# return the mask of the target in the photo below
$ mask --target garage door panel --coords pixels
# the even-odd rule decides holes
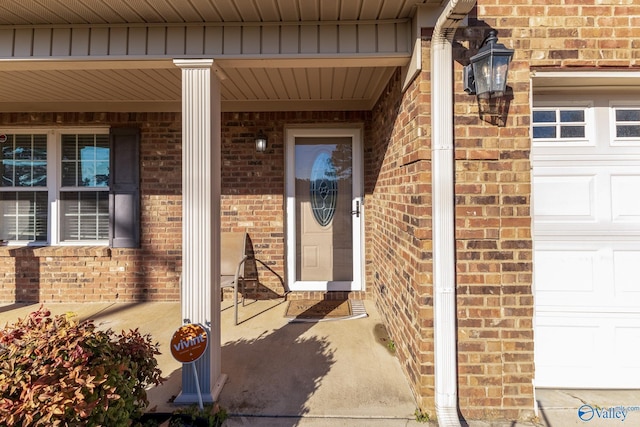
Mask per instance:
[[[611,296],[610,288],[612,279],[611,262],[603,262],[607,257],[611,257],[610,250],[600,242],[592,242],[576,241],[572,242],[556,241],[536,242],[534,257],[535,267],[534,271],[535,303],[537,308],[558,307],[572,311],[576,310],[585,310],[589,307],[598,306],[600,310],[606,310],[615,304]]]
[[[637,196],[640,188],[640,174],[636,175],[621,175],[613,174],[610,179],[611,185],[611,199],[612,221],[616,223],[633,223],[640,224],[640,197]]]
[[[591,251],[577,250],[575,251],[541,250],[536,252],[535,256],[536,268],[536,292],[540,295],[548,293],[588,293],[590,298],[593,291],[594,293],[594,277],[596,261],[595,261],[598,256],[598,251]],[[551,298],[558,298],[552,295]],[[536,303],[543,303],[540,300]]]
[[[571,164],[564,167],[550,166],[533,166],[533,207],[536,232],[552,231],[556,232],[569,231],[582,231],[587,234],[599,231],[604,232],[624,233],[629,231],[640,232],[640,197],[634,197],[640,187],[640,166],[618,165],[601,162],[585,165],[579,162],[579,165]]]
[[[637,359],[638,345],[640,338],[640,315],[629,316],[586,313],[564,313],[540,312],[536,316],[536,351],[535,355],[536,375],[535,385],[539,387],[574,388],[594,388],[601,387],[625,389],[630,388],[637,388],[640,383],[640,367]]]
[[[640,305],[640,250],[635,251],[613,250],[614,268],[614,279],[616,296],[629,302],[636,301],[636,304]]]
[[[640,371],[638,364],[638,352],[640,344],[640,325],[638,326],[616,327],[615,330],[614,351],[615,359],[613,363],[627,369],[630,368]],[[640,375],[638,375],[638,384],[640,384]]]
[[[537,308],[560,307],[570,311],[583,311],[587,309],[599,312],[640,312],[640,280],[638,276],[640,265],[640,241],[618,241],[590,239],[580,239],[572,241],[538,241],[535,245],[534,260],[535,264],[534,279],[535,303]]]
[[[602,340],[605,336],[602,325],[586,317],[578,317],[573,314],[569,317],[565,316],[556,316],[544,313],[537,315],[535,363],[536,370],[535,385],[539,387],[555,387],[569,388],[586,386],[594,380],[584,380],[594,375],[600,375],[599,368],[593,368],[600,366],[604,356],[602,349]]]
[[[597,325],[591,326],[567,326],[564,318],[557,319],[548,318],[538,324],[536,340],[536,345],[540,351],[537,351],[536,366],[541,367],[555,366],[561,368],[583,368],[592,366],[597,361],[598,345],[599,328]]]
[[[573,176],[545,176],[535,175],[534,180],[534,215],[541,221],[596,221],[595,202],[595,175]]]

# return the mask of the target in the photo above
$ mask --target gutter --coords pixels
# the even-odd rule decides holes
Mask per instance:
[[[452,77],[453,71],[452,43],[455,32],[460,23],[474,7],[476,0],[449,0],[435,25],[431,43],[431,77],[432,99],[431,105],[432,127],[432,218],[433,248],[434,324],[435,406],[439,427],[461,427],[457,406],[457,360],[456,295],[455,291],[456,279],[455,252],[454,198],[453,87]]]

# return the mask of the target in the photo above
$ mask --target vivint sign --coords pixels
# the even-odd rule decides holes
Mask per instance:
[[[187,324],[182,326],[175,332],[171,341],[171,351],[174,358],[178,361],[184,363],[192,363],[199,359],[206,351],[208,344],[208,335],[203,326],[196,324]]]

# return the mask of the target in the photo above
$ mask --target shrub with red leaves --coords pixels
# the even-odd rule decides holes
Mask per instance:
[[[41,308],[0,331],[0,425],[15,426],[127,426],[141,416],[148,403],[146,392],[146,386],[161,384],[162,378],[155,356],[159,354],[157,343],[153,344],[149,335],[141,335],[137,329],[117,334],[110,330],[100,331],[92,321],[76,322],[66,315],[52,316],[48,310]]]

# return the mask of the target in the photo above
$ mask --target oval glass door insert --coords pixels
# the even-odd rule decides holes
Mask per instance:
[[[322,226],[326,226],[330,224],[334,216],[336,207],[338,183],[336,169],[330,156],[327,152],[318,154],[315,160],[312,167],[310,179],[310,184],[311,206],[314,218]]]

